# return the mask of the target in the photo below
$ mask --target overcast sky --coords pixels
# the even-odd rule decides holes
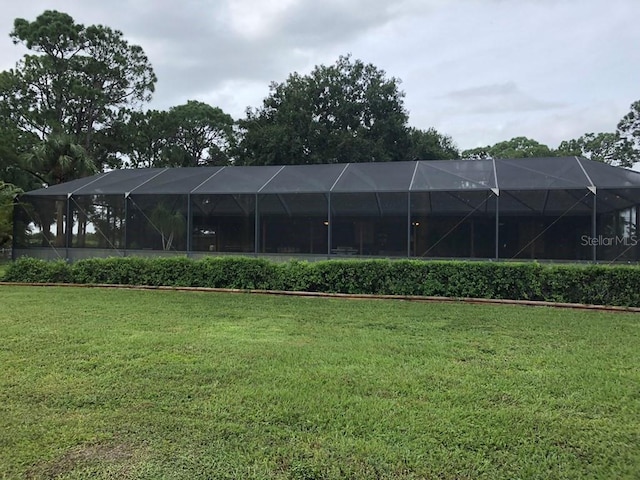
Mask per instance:
[[[613,131],[633,101],[640,100],[640,0],[178,0],[90,0],[26,1],[0,0],[3,9],[0,19],[0,70],[12,68],[26,51],[13,44],[9,36],[15,17],[33,20],[47,8],[69,13],[79,24],[102,24],[122,31],[129,42],[140,45],[148,55],[159,79],[151,108],[166,109],[192,99],[218,106],[235,118],[243,117],[246,107],[258,107],[269,92],[269,82],[283,82],[291,72],[308,73],[318,64],[332,65],[344,53],[385,70],[388,76],[400,79],[412,126],[423,129],[431,127],[451,136],[462,150],[525,135],[555,148],[562,139],[575,138],[587,132]]]

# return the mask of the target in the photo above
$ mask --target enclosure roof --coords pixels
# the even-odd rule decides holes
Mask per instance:
[[[451,191],[494,191],[553,190],[640,189],[640,173],[578,157],[475,160],[414,161],[405,162],[270,166],[248,166],[130,169],[116,170],[29,192],[25,195],[40,196],[51,196],[169,194],[225,194],[362,192]]]

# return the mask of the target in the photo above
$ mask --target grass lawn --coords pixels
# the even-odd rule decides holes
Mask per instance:
[[[640,478],[640,315],[525,307],[281,297],[185,292],[0,286],[0,478],[267,479],[387,478],[391,479]]]

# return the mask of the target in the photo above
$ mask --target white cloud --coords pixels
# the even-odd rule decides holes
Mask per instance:
[[[293,6],[298,3],[298,0],[237,0],[228,4],[229,19],[232,29],[238,36],[252,40],[258,40],[271,34],[280,24],[287,11]]]
[[[451,112],[482,114],[497,114],[507,112],[527,112],[541,110],[556,110],[564,105],[560,103],[538,99],[521,91],[514,81],[501,84],[484,85],[450,92],[443,97],[447,102]]]

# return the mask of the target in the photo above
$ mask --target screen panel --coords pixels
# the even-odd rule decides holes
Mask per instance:
[[[368,255],[394,257],[408,255],[408,193],[394,192],[380,192],[376,193],[335,193],[331,195],[331,253],[335,255]]]
[[[90,248],[113,249],[124,248],[125,227],[125,198],[121,195],[89,195],[87,196],[71,196],[70,201],[70,209],[73,220],[71,246],[75,248]]]
[[[67,215],[67,196],[44,196],[24,195],[19,197],[18,203],[14,206],[14,245],[18,248],[42,247],[47,248],[63,248],[67,246],[67,234],[69,226]]]
[[[340,177],[333,188],[331,192],[363,192],[408,191],[410,186],[414,171],[416,167],[416,162],[399,162],[379,163],[356,164],[349,164]]]
[[[252,194],[222,194],[218,195],[195,195],[191,196],[193,221],[192,238],[192,250],[197,251],[243,253],[255,252],[255,222],[256,196]]]
[[[130,195],[127,200],[127,249],[178,251],[183,251],[187,249],[188,217],[187,195]]]
[[[447,191],[470,190],[486,190],[497,187],[492,160],[450,160],[444,161],[418,162],[416,172],[411,185],[411,191]]]

